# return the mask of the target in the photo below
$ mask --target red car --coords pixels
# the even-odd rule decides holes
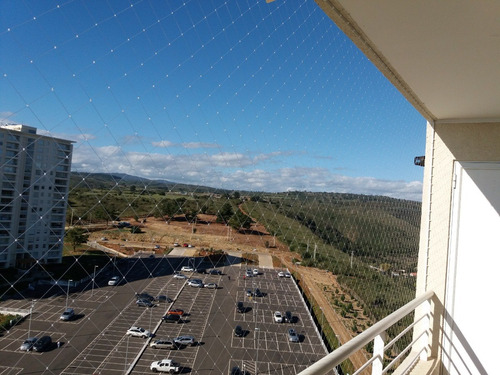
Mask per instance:
[[[177,315],[181,316],[184,315],[184,311],[181,309],[172,309],[167,312],[167,315]]]

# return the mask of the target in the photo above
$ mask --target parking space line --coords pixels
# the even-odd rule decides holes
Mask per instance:
[[[8,374],[9,375],[14,375],[18,374],[22,372],[24,368],[0,366],[0,375]]]

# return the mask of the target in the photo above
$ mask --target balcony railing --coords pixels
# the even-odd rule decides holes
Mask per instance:
[[[334,351],[330,353],[297,375],[316,375],[325,374],[335,369],[342,362],[369,343],[373,341],[373,356],[362,366],[350,375],[356,375],[361,373],[366,370],[371,366],[371,375],[381,375],[387,373],[390,369],[394,369],[396,364],[400,362],[405,355],[408,355],[404,362],[405,367],[410,368],[420,359],[427,359],[431,352],[429,336],[430,336],[432,323],[431,303],[434,296],[434,291],[429,291],[424,294],[416,298],[391,314],[378,322]],[[415,327],[416,324],[421,324],[425,327],[419,335],[413,338],[413,341],[400,351],[400,354],[384,367],[384,353],[388,350],[403,336]],[[420,309],[421,313],[419,317],[415,319],[413,323],[407,327],[397,336],[386,344],[385,341],[385,331],[403,318],[417,309],[421,304],[424,308]]]

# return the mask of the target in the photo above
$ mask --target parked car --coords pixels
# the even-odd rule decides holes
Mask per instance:
[[[285,272],[281,271],[279,272],[278,273],[278,277],[282,278],[285,277]]]
[[[196,342],[194,337],[189,335],[183,335],[173,339],[175,342],[181,345],[189,345],[194,346]]]
[[[181,271],[186,272],[194,272],[194,268],[190,266],[182,266]]]
[[[154,372],[163,372],[174,373],[178,373],[180,370],[179,364],[170,359],[162,359],[164,360],[152,362],[150,366],[150,370]]]
[[[293,319],[293,317],[290,311],[286,311],[283,317],[284,322],[292,323]]]
[[[206,288],[213,289],[217,289],[218,287],[219,286],[215,283],[211,282],[210,283],[204,284],[205,289]]]
[[[275,311],[274,314],[274,321],[277,323],[282,323],[283,321],[283,317],[280,311]]]
[[[242,313],[244,313],[246,310],[243,304],[243,302],[239,301],[238,303],[237,301],[236,308],[237,312]]]
[[[151,295],[145,292],[142,293],[136,293],[136,299],[146,300],[153,301],[156,299]]]
[[[21,345],[19,349],[19,350],[24,351],[28,351],[32,350],[33,347],[36,342],[37,342],[38,338],[36,337],[32,337],[25,340],[24,341]]]
[[[163,295],[160,295],[156,297],[156,301],[160,302],[164,302],[171,303],[173,302],[173,300],[167,296]]]
[[[173,277],[176,279],[187,279],[188,277],[186,275],[179,273],[175,273]]]
[[[194,287],[203,287],[204,284],[203,284],[202,280],[198,279],[192,279],[188,281],[188,285]]]
[[[252,270],[248,269],[247,269],[245,273],[245,277],[253,277],[253,273]]]
[[[234,366],[231,370],[230,375],[247,375],[251,374],[249,372],[245,370],[241,370],[238,366]]]
[[[136,300],[136,305],[142,307],[153,307],[154,305],[150,300],[144,299],[140,299]]]
[[[154,340],[150,345],[151,348],[158,349],[169,349],[173,350],[178,349],[182,346],[174,340],[169,338],[166,339],[162,339]]]
[[[180,245],[180,244],[176,242],[172,245],[175,247],[179,247]]]
[[[66,308],[62,314],[61,313],[60,320],[67,321],[68,321],[74,318],[75,314],[75,313],[73,308]]]
[[[292,276],[290,272],[285,272],[284,275],[285,278],[291,278],[291,276]]]
[[[32,349],[38,352],[42,352],[48,350],[52,345],[52,340],[50,336],[43,336],[35,342]]]
[[[127,330],[126,335],[128,335],[134,337],[148,338],[151,334],[150,331],[144,329],[139,327],[133,326]]]
[[[255,291],[255,296],[258,297],[262,297],[264,296],[263,291],[262,293],[258,287]]]
[[[252,273],[253,273],[254,276],[259,275],[259,270],[257,269],[253,269]]]
[[[194,272],[201,274],[205,274],[207,273],[205,268],[198,268],[194,270],[196,271]]]
[[[184,310],[180,309],[172,309],[167,311],[167,315],[177,315],[181,316],[184,315]]]
[[[168,314],[164,316],[163,315],[162,320],[166,323],[183,323],[182,317],[179,315],[172,314],[168,315]]]
[[[290,342],[299,342],[299,337],[295,330],[293,329],[289,329],[288,332],[288,338]]]
[[[254,294],[252,290],[248,289],[246,292],[246,296],[251,297],[254,295]]]
[[[109,287],[110,286],[114,286],[119,285],[122,280],[121,276],[112,276],[108,282]]]
[[[214,275],[222,275],[222,272],[220,270],[216,269],[212,269],[208,271],[209,274]]]
[[[236,325],[236,326],[234,330],[234,335],[238,337],[243,337],[245,333],[245,332],[240,325]]]

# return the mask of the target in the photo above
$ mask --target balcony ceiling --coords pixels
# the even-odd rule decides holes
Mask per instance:
[[[325,13],[335,22],[428,120],[436,122],[500,121],[500,1],[482,1],[460,0],[448,1],[420,0],[416,1],[388,0],[371,1],[365,0],[316,0]]]

